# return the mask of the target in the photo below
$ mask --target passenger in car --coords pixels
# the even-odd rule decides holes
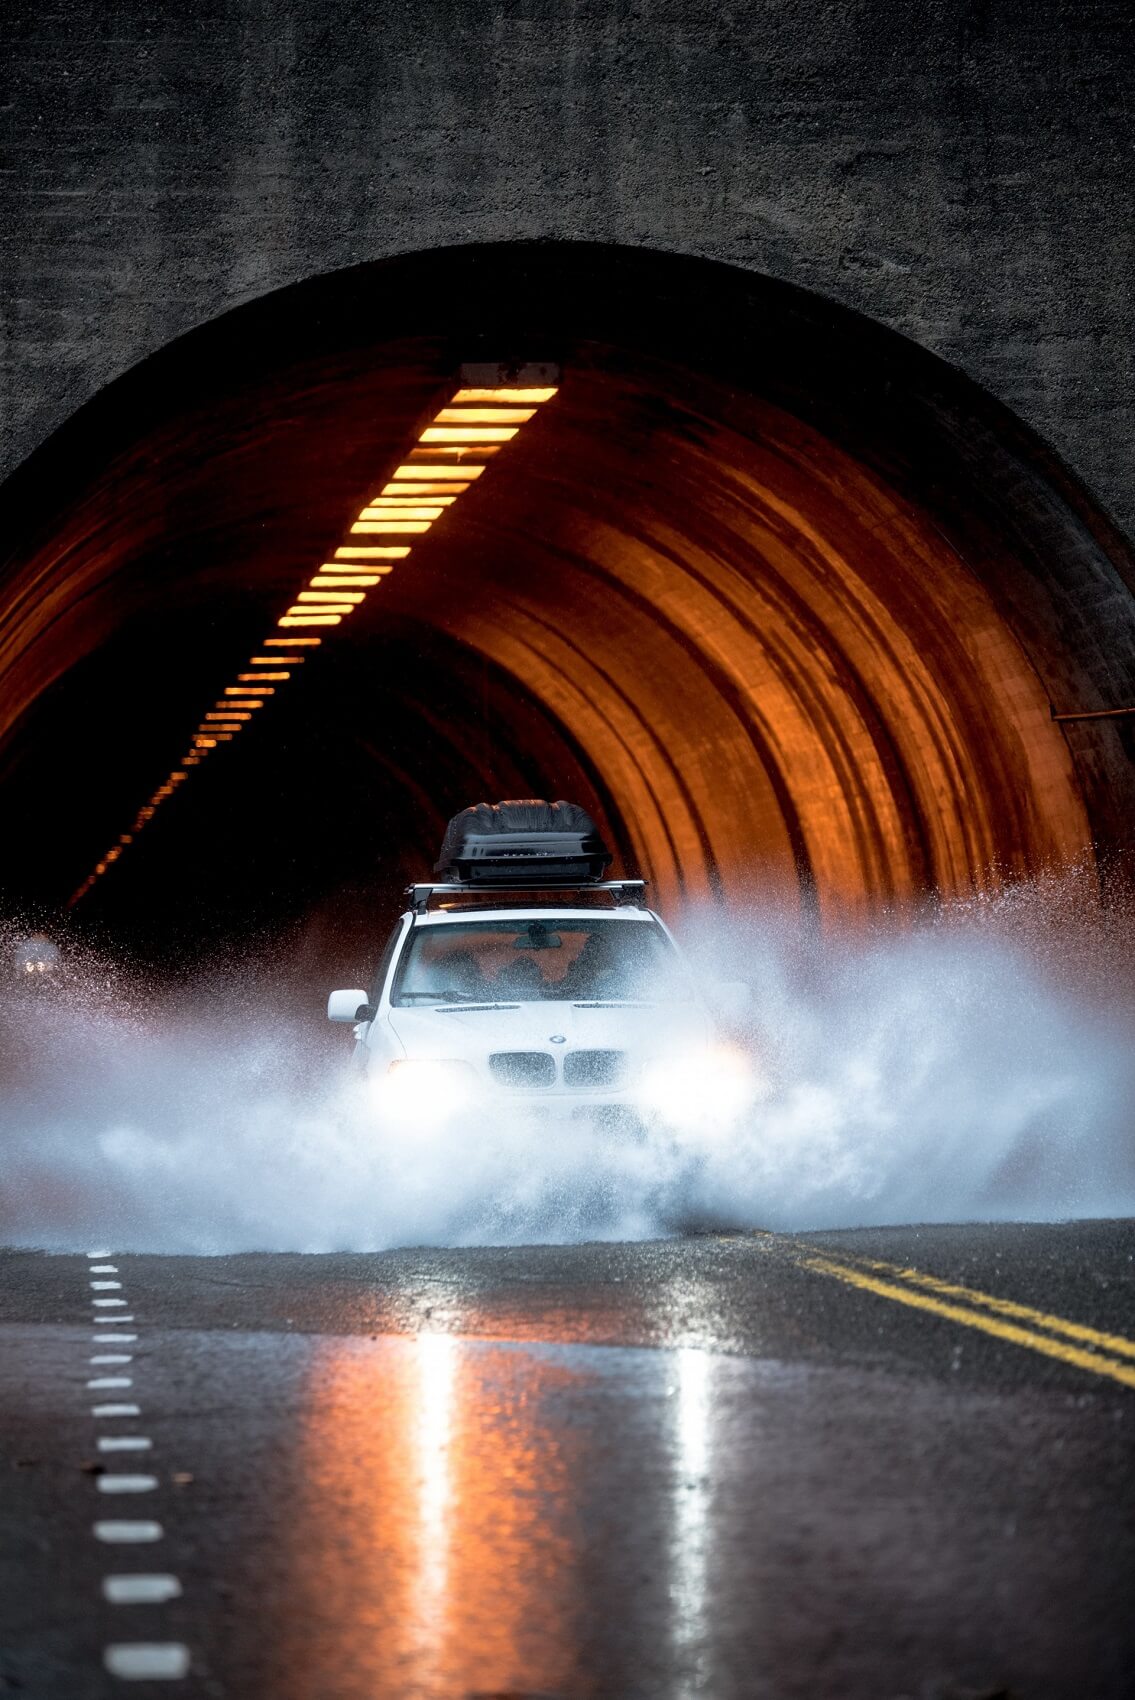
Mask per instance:
[[[544,976],[538,963],[530,955],[516,960],[507,961],[497,974],[494,981],[494,989],[506,993],[518,994],[526,992],[538,994],[543,990],[545,983]]]

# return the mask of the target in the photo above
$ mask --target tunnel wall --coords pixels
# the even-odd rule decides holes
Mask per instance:
[[[977,889],[1132,843],[1132,766],[1123,721],[1054,722],[1053,708],[1097,709],[1135,693],[1135,570],[1120,537],[1047,447],[992,398],[912,342],[818,298],[730,266],[592,244],[505,244],[432,251],[327,275],[263,298],[168,346],[86,406],[0,488],[7,623],[0,649],[0,772],[9,799],[41,781],[24,859],[77,881],[157,782],[208,698],[449,394],[462,358],[479,353],[554,356],[564,368],[561,391],[349,627],[362,656],[350,692],[333,688],[345,661],[338,640],[253,732],[184,790],[96,893],[137,912],[171,883],[201,893],[219,865],[229,883],[281,880],[287,797],[303,818],[310,880],[366,878],[381,840],[388,868],[421,866],[446,807],[504,789],[576,791],[603,816],[630,870],[650,875],[663,901],[774,894],[834,918]],[[498,705],[487,720],[477,707],[483,668]],[[366,831],[356,830],[356,798],[370,786]],[[94,735],[67,742],[68,722]]]
[[[276,287],[359,262],[455,243],[552,238],[615,242],[714,258],[807,288],[899,331],[960,367],[1039,431],[1129,531],[1135,524],[1135,480],[1128,446],[1135,435],[1133,141],[1127,106],[1135,27],[1130,10],[1103,0],[872,0],[872,4],[752,0],[579,0],[416,0],[373,8],[348,0],[218,0],[213,4],[10,0],[5,9],[4,173],[0,174],[0,470],[9,471],[84,401],[174,337]]]

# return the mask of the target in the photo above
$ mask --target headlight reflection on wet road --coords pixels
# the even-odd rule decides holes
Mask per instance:
[[[712,1386],[713,1359],[707,1352],[688,1346],[676,1350],[675,1443],[671,1538],[671,1630],[676,1665],[699,1679],[695,1689],[705,1677],[710,1637],[707,1619],[709,1576],[711,1454]]]

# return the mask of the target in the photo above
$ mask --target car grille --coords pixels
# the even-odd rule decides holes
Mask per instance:
[[[579,1050],[568,1054],[564,1059],[563,1076],[565,1085],[584,1090],[594,1090],[619,1087],[626,1083],[629,1072],[629,1059],[626,1052],[614,1050]]]
[[[494,1079],[503,1085],[519,1089],[548,1088],[555,1084],[555,1063],[551,1055],[539,1052],[515,1052],[511,1053],[495,1053],[489,1056],[489,1066]]]

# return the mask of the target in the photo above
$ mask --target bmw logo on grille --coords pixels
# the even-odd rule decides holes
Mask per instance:
[[[566,1036],[561,1034],[554,1034],[550,1036],[550,1042],[556,1044],[562,1044],[566,1042]]]

